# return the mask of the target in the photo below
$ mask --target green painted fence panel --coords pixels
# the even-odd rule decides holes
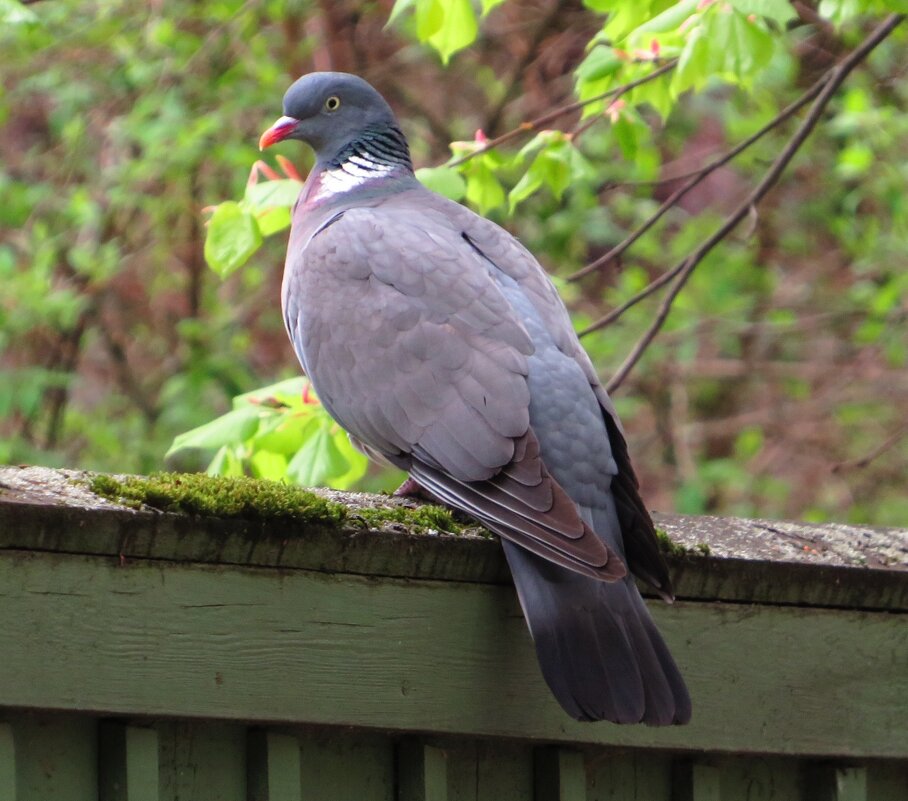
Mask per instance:
[[[655,616],[688,679],[696,711],[691,726],[669,728],[590,726],[568,720],[543,684],[512,588],[459,582],[372,581],[363,577],[145,562],[122,565],[110,559],[1,552],[0,557],[0,651],[10,655],[0,665],[0,705],[141,714],[331,724],[675,749],[898,757],[908,753],[908,728],[903,725],[908,704],[908,628],[900,615],[791,607],[677,602],[652,606]]]
[[[162,801],[247,801],[247,775],[246,756],[247,726],[215,722],[203,723],[196,721],[168,721],[157,724],[160,746],[160,794]]]
[[[348,801],[355,798],[364,801],[394,801],[395,780],[394,752],[396,743],[389,737],[349,732],[344,737],[326,732],[301,738],[301,796],[304,801]]]
[[[533,747],[528,744],[499,741],[441,740],[435,739],[435,743],[444,750],[448,758],[448,801],[518,801],[533,797]]]
[[[16,766],[16,790],[15,801],[92,801],[98,797],[98,720],[83,716],[41,714],[23,716],[16,719],[13,724]]]
[[[730,520],[734,548],[751,549],[751,560],[725,556],[674,559],[680,601],[650,606],[689,682],[695,709],[692,725],[665,729],[577,723],[566,718],[545,687],[499,548],[493,541],[364,531],[291,530],[289,526],[68,507],[4,502],[10,470],[0,472],[0,801],[625,801],[908,801],[908,570],[892,561],[908,549],[906,533],[882,532],[874,570],[856,569],[870,536],[842,541],[835,526],[810,542],[825,543],[824,565],[798,563],[787,525]],[[722,551],[722,521],[699,519],[691,528]],[[777,564],[766,556],[780,549],[793,561]],[[798,526],[797,541],[813,533]]]

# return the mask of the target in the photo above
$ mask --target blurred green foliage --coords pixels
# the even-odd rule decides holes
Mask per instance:
[[[25,8],[9,1],[0,6],[2,77],[0,152],[0,461],[70,464],[121,472],[158,470],[170,442],[169,465],[319,483],[389,488],[399,477],[372,471],[303,388],[280,322],[278,286],[290,206],[300,177],[286,162],[253,172],[258,134],[280,113],[280,95],[300,72],[327,67],[361,72],[388,95],[407,127],[424,183],[510,226],[549,268],[582,329],[686,256],[760,177],[785,141],[785,130],[765,138],[669,212],[616,263],[576,284],[561,280],[612,248],[648,217],[685,175],[760,128],[844,53],[896,2],[822,2],[819,19],[804,18],[785,0],[586,2],[587,10],[467,0],[403,0],[391,8],[349,1],[325,6],[302,0],[153,4],[60,0]],[[900,28],[849,81],[781,184],[742,227],[703,263],[675,304],[666,326],[616,397],[650,504],[682,511],[906,524],[908,443],[898,438],[908,407],[906,143],[908,86],[901,72],[906,34]],[[654,314],[646,302],[583,341],[605,378],[621,361]],[[576,99],[587,101],[648,74],[674,57],[679,64],[664,75],[455,165],[495,136]],[[850,466],[892,440],[866,467]],[[282,152],[298,160],[309,156],[292,145]],[[564,60],[553,78],[553,52]]]

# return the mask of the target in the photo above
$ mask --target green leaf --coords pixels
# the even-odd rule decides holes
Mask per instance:
[[[792,4],[789,0],[730,0],[730,5],[746,16],[752,14],[772,20],[782,25],[797,17],[797,13]]]
[[[216,475],[234,477],[239,477],[244,475],[243,465],[241,460],[237,455],[235,449],[227,445],[223,445],[218,451],[206,470],[209,475]]]
[[[720,52],[724,57],[715,59],[721,64],[719,68],[727,78],[733,78],[742,83],[767,64],[771,58],[774,48],[773,38],[764,28],[755,21],[751,21],[739,11],[721,9],[710,16],[707,33],[716,49],[721,48]]]
[[[709,7],[702,16],[701,24],[692,30],[679,58],[679,63],[672,80],[672,92],[676,97],[688,88],[700,89],[711,77],[718,77],[728,81],[744,85],[749,84],[771,59],[775,46],[774,40],[759,21],[750,19],[729,5],[715,6]]]
[[[262,241],[262,235],[254,215],[243,209],[237,202],[227,201],[217,206],[208,226],[204,250],[204,255],[209,266],[223,278],[227,276],[243,265],[260,246]]]
[[[336,425],[326,416],[322,420],[314,419],[307,429],[304,443],[287,466],[287,475],[298,484],[309,487],[322,486],[335,477],[345,475],[350,469],[350,464],[337,445],[332,430]]]
[[[671,74],[667,74],[639,86],[633,90],[631,96],[633,105],[638,106],[648,104],[664,119],[666,120],[675,103],[671,90]]]
[[[285,402],[288,397],[294,401],[290,405],[297,405],[301,403],[301,397],[308,384],[308,379],[304,376],[298,376],[238,395],[233,398],[233,409],[255,405],[257,409],[264,405]]]
[[[690,17],[696,13],[700,0],[682,0],[672,5],[664,11],[638,27],[634,30],[635,35],[645,33],[663,33],[676,30]]]
[[[463,177],[455,168],[444,166],[431,168],[423,168],[416,170],[416,177],[427,188],[453,200],[460,201],[466,194],[466,184]]]
[[[671,92],[676,97],[689,89],[699,89],[712,77],[709,64],[710,58],[710,43],[705,34],[703,26],[699,26],[691,31],[679,57],[679,62],[673,74],[671,85]]]
[[[629,161],[633,161],[636,155],[638,146],[637,139],[637,132],[636,127],[627,115],[622,114],[613,124],[612,128],[617,142],[624,158]]]
[[[536,163],[535,160],[518,182],[509,192],[508,197],[509,211],[513,213],[517,205],[538,191],[543,186],[543,178],[541,172],[533,169]]]
[[[615,53],[614,49],[600,44],[592,49],[576,69],[574,73],[578,82],[597,81],[610,76],[617,72],[626,62]]]
[[[416,0],[415,8],[417,38],[422,42],[428,41],[434,35],[441,30],[445,17],[445,11],[441,0]]]
[[[497,177],[485,162],[485,158],[481,157],[468,163],[466,198],[469,203],[477,207],[482,215],[504,204],[505,200],[505,192]]]
[[[440,4],[443,8],[443,20],[436,33],[428,37],[428,41],[439,53],[444,64],[448,63],[451,55],[457,51],[471,44],[476,39],[478,31],[478,24],[471,0],[445,0]]]
[[[335,444],[350,466],[349,470],[330,479],[330,487],[343,490],[351,488],[365,476],[368,470],[369,460],[364,454],[355,449],[346,433],[337,428],[334,438]]]
[[[239,444],[250,438],[256,432],[261,417],[273,413],[256,406],[246,406],[229,412],[208,423],[177,436],[165,455],[165,459],[175,453],[188,448],[206,449]]]
[[[287,471],[287,459],[282,454],[276,453],[266,450],[257,450],[252,456],[250,460],[253,477],[275,481],[280,481],[285,478]]]
[[[292,179],[280,179],[257,183],[246,187],[244,199],[250,210],[254,211],[282,207],[292,207],[295,203],[303,186],[302,182]]]
[[[600,35],[605,39],[618,43],[629,33],[645,22],[650,15],[649,3],[635,0],[625,0],[625,2],[616,3],[612,0],[607,3],[602,3],[604,9],[609,15]]]
[[[33,24],[39,22],[39,17],[32,11],[15,0],[0,0],[0,23],[4,23],[10,25]]]
[[[589,163],[575,147],[559,132],[543,132],[536,139],[547,144],[540,149],[531,165],[508,195],[509,207],[511,211],[520,203],[544,186],[550,189],[555,198],[560,199],[568,187],[574,182],[586,181],[596,172]],[[533,141],[522,152],[535,145]]]
[[[287,228],[291,225],[291,214],[288,208],[279,207],[264,210],[256,214],[256,219],[262,238],[267,237]]]

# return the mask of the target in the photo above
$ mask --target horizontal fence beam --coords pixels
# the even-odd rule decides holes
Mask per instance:
[[[908,671],[904,670],[908,633],[904,615],[777,606],[701,603],[652,604],[654,614],[689,683],[695,710],[691,725],[665,729],[577,723],[565,717],[543,683],[512,587],[460,582],[377,579],[312,572],[139,561],[6,550],[0,554],[0,706],[70,710],[85,712],[338,725],[379,729],[718,752],[903,757],[908,751]]]

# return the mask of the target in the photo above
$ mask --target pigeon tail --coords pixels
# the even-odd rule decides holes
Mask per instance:
[[[590,579],[545,560],[508,541],[502,541],[545,680],[565,711],[579,721],[607,720],[616,723],[643,723],[656,726],[688,723],[691,715],[691,703],[686,686],[631,577],[611,583]]]

